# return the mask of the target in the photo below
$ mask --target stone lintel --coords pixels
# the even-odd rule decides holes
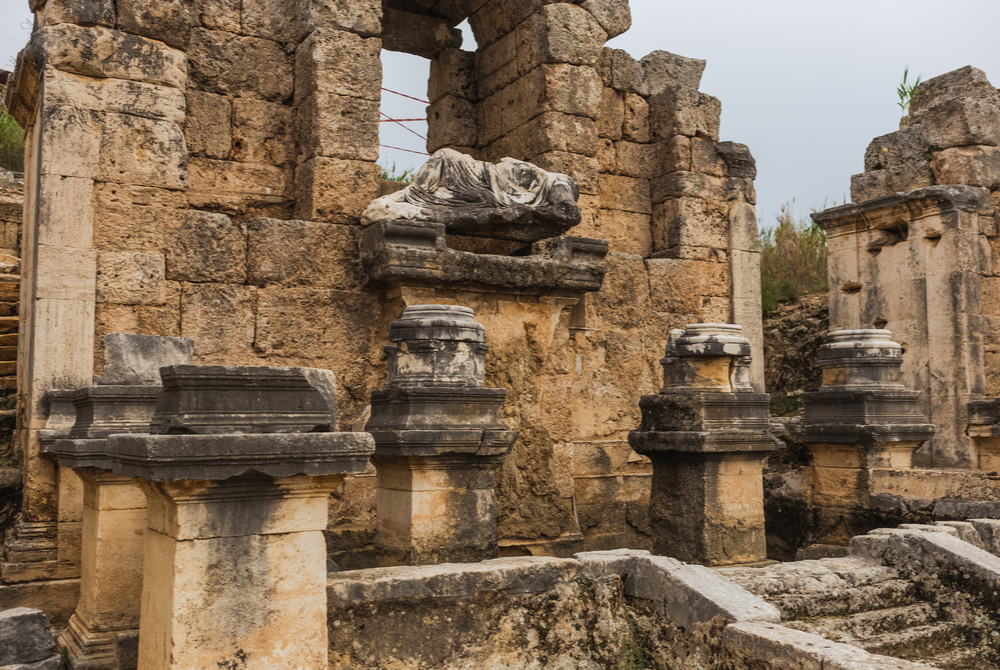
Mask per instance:
[[[900,443],[923,443],[932,438],[936,427],[932,424],[880,424],[866,423],[852,424],[840,422],[825,424],[806,424],[800,430],[798,436],[804,443],[858,445],[868,447],[875,447]]]
[[[155,481],[190,480],[221,480],[254,472],[275,478],[305,475],[351,474],[365,472],[370,454],[374,453],[374,440],[366,433],[301,433],[295,434],[162,435],[114,435],[107,439],[113,472],[121,475]]]
[[[640,454],[651,456],[670,453],[677,454],[697,454],[712,455],[759,453],[763,455],[777,449],[777,440],[768,433],[754,430],[740,431],[714,431],[708,432],[680,431],[656,431],[652,432],[630,431],[628,439],[630,446]]]
[[[163,391],[151,423],[150,432],[158,434],[192,433],[201,434],[261,433],[265,434],[327,432],[335,426],[335,383],[333,373],[327,370],[291,367],[175,365],[162,368]]]
[[[978,213],[988,213],[992,209],[990,191],[984,188],[956,185],[927,187],[878,197],[858,203],[853,203],[832,208],[812,215],[813,220],[824,229],[830,237],[874,228],[884,228],[933,215],[957,212]]]
[[[414,285],[434,287],[512,291],[535,295],[558,293],[578,294],[600,290],[607,268],[605,257],[608,250],[607,241],[577,237],[559,237],[533,244],[533,254],[526,256],[505,256],[453,250],[446,246],[446,224],[409,221],[389,221],[370,224],[363,233],[361,255],[367,283],[371,287],[389,287],[397,285]]]
[[[509,452],[517,438],[517,431],[504,429],[438,429],[416,430],[375,430],[370,429],[369,433],[373,436],[376,446],[375,452],[377,456],[442,456],[464,454],[483,456],[502,456]]]

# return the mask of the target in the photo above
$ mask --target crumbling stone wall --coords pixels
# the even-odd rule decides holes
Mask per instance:
[[[507,419],[522,435],[501,476],[501,535],[510,552],[644,544],[649,467],[625,443],[626,432],[638,425],[638,397],[659,387],[657,364],[669,329],[692,321],[740,322],[761,351],[752,157],[743,145],[719,142],[719,101],[696,90],[704,63],[659,51],[640,62],[603,44],[630,25],[626,0],[453,2],[210,0],[187,2],[33,0],[37,27],[20,61],[8,101],[28,133],[29,191],[27,321],[21,354],[33,367],[21,386],[28,481],[26,519],[60,523],[62,562],[73,564],[79,513],[76,477],[39,456],[36,433],[45,415],[40,401],[46,388],[86,386],[101,367],[100,337],[114,331],[186,336],[197,341],[196,363],[309,365],[336,371],[342,427],[358,423],[382,372],[381,349],[388,323],[413,301],[457,302],[475,307],[493,342],[487,384],[510,389]],[[385,47],[431,57],[429,150],[450,146],[490,160],[510,155],[569,173],[580,182],[584,220],[572,233],[610,240],[610,268],[603,290],[586,298],[413,288],[392,294],[366,289],[358,257],[359,214],[378,193],[379,53]],[[334,503],[351,522],[331,530],[331,544],[342,553],[365,547],[371,539],[373,477],[353,478]],[[453,26],[469,17],[479,50],[461,51]]]
[[[905,347],[903,374],[905,384],[923,392],[924,409],[938,429],[933,440],[916,454],[918,465],[941,467],[975,467],[974,450],[966,434],[968,402],[978,396],[1000,392],[1000,341],[997,337],[1000,315],[1000,283],[996,242],[1000,192],[1000,93],[980,70],[968,66],[920,84],[899,130],[874,139],[865,154],[865,172],[852,178],[852,196],[856,204],[828,210],[815,216],[829,235],[830,329],[888,327]]]

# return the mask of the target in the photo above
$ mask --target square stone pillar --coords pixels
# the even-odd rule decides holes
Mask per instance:
[[[665,384],[659,395],[643,397],[640,404],[644,418],[639,430],[631,432],[628,440],[635,450],[651,459],[653,466],[650,515],[655,553],[709,566],[758,562],[766,559],[763,483],[763,459],[776,447],[769,431],[768,395],[754,392],[750,382],[750,345],[739,326],[722,324],[695,324],[673,332],[663,364]]]
[[[831,332],[818,354],[818,364],[822,369],[822,384],[820,390],[804,395],[804,415],[799,431],[800,437],[810,450],[813,458],[810,476],[810,495],[817,512],[813,541],[826,544],[844,544],[851,536],[871,530],[865,516],[871,508],[872,474],[879,470],[904,470],[912,467],[913,452],[933,436],[934,428],[920,409],[920,392],[906,389],[900,380],[903,347],[891,340],[891,332],[884,330],[847,330]]]
[[[243,670],[291,670],[326,667],[328,650],[326,594],[327,552],[323,533],[327,527],[329,496],[347,474],[364,472],[374,447],[371,436],[364,433],[334,433],[334,386],[332,372],[311,369],[174,366],[161,370],[164,387],[149,435],[115,435],[108,439],[108,451],[115,474],[139,479],[148,502],[148,523],[145,535],[138,665],[144,670],[188,670],[194,668],[239,668]]]
[[[483,326],[475,321],[471,308],[457,306],[421,305],[407,308],[401,318],[390,326],[389,373],[385,389],[373,393],[371,418],[366,427],[377,443],[374,461],[378,475],[376,541],[385,562],[417,564],[447,562],[470,562],[498,556],[495,488],[497,471],[516,438],[516,432],[507,430],[501,419],[506,390],[483,388],[484,356],[487,350]]]

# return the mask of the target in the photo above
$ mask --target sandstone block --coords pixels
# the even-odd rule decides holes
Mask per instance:
[[[232,104],[230,99],[218,94],[189,90],[187,94],[187,115],[184,128],[188,149],[192,154],[219,159],[229,159],[232,151]]]
[[[89,77],[50,68],[45,71],[45,97],[47,105],[62,105],[93,110],[128,114],[177,123],[183,122],[185,117],[185,94],[181,90],[171,87],[121,79]]]
[[[729,221],[730,245],[731,249],[755,252],[759,251],[759,240],[756,211],[751,204],[739,202],[731,202],[729,209]],[[749,282],[753,277],[748,277]]]
[[[685,135],[690,137],[701,136],[715,141],[719,140],[719,126],[721,111],[721,104],[718,99],[693,90],[675,86],[667,88],[650,98],[650,122],[653,135],[656,139],[664,140],[676,135]]]
[[[373,162],[322,157],[316,157],[299,166],[296,173],[296,217],[307,220],[339,222],[355,221],[369,204],[379,195],[379,166]]]
[[[296,110],[297,136],[299,143],[299,160],[303,161],[316,156],[375,161],[378,157],[379,105],[378,101],[356,98],[318,90],[314,95],[300,102]]]
[[[517,158],[536,155],[540,152],[561,151],[595,157],[598,146],[596,124],[592,119],[554,112],[545,112],[495,141],[484,150],[484,155],[487,159],[496,160],[508,156]]]
[[[723,177],[727,175],[727,165],[716,147],[717,143],[708,138],[702,137],[692,137],[690,141],[692,162],[691,171],[715,177]]]
[[[728,184],[726,179],[707,175],[695,172],[673,172],[666,175],[653,179],[651,183],[651,195],[653,203],[659,203],[672,198],[687,197],[693,197],[719,201],[727,200]]]
[[[705,60],[685,57],[665,51],[659,50],[646,55],[641,61],[644,93],[653,96],[665,91],[669,88],[678,87],[692,92],[698,89],[706,64]]]
[[[988,99],[996,95],[996,91],[983,71],[971,66],[966,66],[925,81],[919,86],[911,102],[910,109],[910,114],[918,114],[924,111],[929,110],[945,102],[961,98],[971,98]]]
[[[625,33],[631,26],[631,14],[628,0],[586,0],[580,5],[595,17],[607,34],[609,39]]]
[[[628,142],[614,142],[615,157],[614,170],[616,174],[647,179],[655,176],[655,154],[657,145]]]
[[[652,251],[652,233],[649,215],[617,210],[598,209],[590,219],[585,219],[586,226],[582,224],[573,230],[573,234],[593,237],[608,241],[610,251],[647,257]]]
[[[933,149],[943,149],[951,147],[971,145],[1000,145],[1000,106],[987,101],[967,98],[946,101],[923,112],[910,114],[911,126],[917,129],[926,144]]]
[[[293,136],[292,109],[285,105],[247,98],[235,98],[233,102],[232,132],[233,142],[233,158],[238,161],[282,166],[293,162],[295,154],[295,140]]]
[[[300,34],[301,24],[300,14],[305,10],[302,3],[296,2],[290,3],[283,0],[242,0],[242,33],[248,35],[272,40],[284,45],[296,45],[305,33]]]
[[[291,170],[262,164],[215,160],[204,158],[192,158],[189,162],[190,178],[189,203],[196,208],[217,208],[233,213],[242,213],[257,207],[286,203],[289,199]]]
[[[40,124],[41,144],[41,163],[38,170],[44,175],[56,175],[91,179],[97,174],[100,157],[101,135],[100,114],[89,110],[71,107],[55,106],[46,106],[43,110]]]
[[[851,176],[851,197],[854,202],[860,202],[876,197],[933,185],[934,179],[930,164],[926,163],[910,166],[904,166],[867,172]]]
[[[602,291],[593,295],[594,299],[593,304],[596,315],[606,324],[613,324],[620,329],[636,327],[650,310],[650,301],[649,285],[643,258],[636,255],[620,253],[609,253],[607,257],[608,267]],[[638,342],[627,342],[627,337],[623,334],[622,338],[614,344],[618,347],[618,362],[626,366],[626,360],[635,360],[639,357],[628,354],[625,349],[633,346],[642,348]],[[594,426],[597,434],[606,429]],[[631,420],[631,407],[629,413],[623,418]],[[609,360],[605,363],[610,366],[614,361]]]
[[[80,249],[90,249],[94,235],[94,220],[91,194],[95,183],[89,179],[53,175],[45,175],[38,180],[38,218],[37,243],[41,245],[62,246]],[[15,229],[15,235],[20,237],[20,211]],[[13,241],[15,245],[19,244],[16,237]]]
[[[597,118],[601,104],[603,89],[599,76],[594,68],[561,64],[543,65],[538,72],[544,76],[544,82],[536,82],[544,87],[546,102],[545,109],[594,118]]]
[[[99,25],[109,27],[113,27],[115,23],[115,5],[114,0],[49,0],[34,9],[35,17],[39,24],[45,26],[63,24],[73,24],[84,26]]]
[[[475,107],[471,101],[453,96],[446,96],[431,104],[427,109],[428,129],[427,150],[431,153],[448,146],[476,146],[478,137],[478,127]],[[373,153],[370,149],[366,154],[360,154],[359,157],[368,158]],[[373,148],[377,143],[377,138],[368,145]]]
[[[162,0],[152,3],[141,0],[116,0],[118,28],[126,32],[158,40],[183,50],[187,45],[194,19],[194,3],[184,0]]]
[[[165,270],[167,279],[177,281],[235,283],[243,283],[246,278],[246,230],[244,224],[235,222],[226,215],[188,210],[177,213],[166,231],[167,241]]]
[[[623,126],[625,115],[625,107],[624,94],[612,88],[603,88],[597,117],[598,133],[600,137],[616,140],[622,138]]]
[[[187,77],[187,60],[182,52],[157,41],[97,26],[90,28],[65,23],[46,27],[37,30],[32,40],[38,44],[47,65],[63,70],[84,75],[134,80],[184,89]]]
[[[915,164],[924,163],[930,160],[930,153],[919,130],[915,128],[909,128],[893,132],[873,139],[866,150],[864,162],[865,170],[870,171],[898,167]]]
[[[598,194],[598,176],[601,169],[597,158],[584,156],[577,154],[565,152],[548,152],[531,158],[527,161],[546,170],[569,175],[577,182],[581,194]]]
[[[625,100],[623,135],[626,140],[643,143],[650,141],[649,105],[645,98],[633,93],[626,93]]]
[[[329,93],[375,101],[380,101],[381,64],[380,57],[381,42],[377,39],[367,39],[346,31],[332,30],[315,31],[302,42],[296,51],[295,62],[295,78],[301,85],[296,85],[295,94],[296,103],[317,92]]]
[[[606,175],[602,174],[599,178],[599,186],[600,206],[604,209],[614,209],[645,214],[651,213],[650,185],[647,180],[615,175]]]
[[[532,2],[512,2],[508,0],[500,0],[496,2],[475,3],[481,6],[468,17],[478,44],[481,48],[491,45],[498,40],[509,34],[534,12],[538,9],[538,3]],[[467,11],[467,7],[463,7],[463,14]]]
[[[443,19],[422,14],[400,10],[390,7],[384,7],[383,14],[382,42],[384,49],[417,55],[426,58],[433,58],[444,49],[461,47],[462,41],[461,32]]]
[[[165,275],[165,264],[163,254],[154,252],[104,251],[97,254],[97,300],[103,302],[130,305],[156,305],[163,304],[166,298],[164,283]]]
[[[593,66],[598,65],[607,34],[592,14],[578,5],[558,3],[544,6],[518,27],[519,40],[517,49],[518,67],[519,72],[526,73],[536,65],[544,63],[563,63]]]
[[[654,205],[652,213],[652,222],[654,241],[654,252],[663,252],[676,247],[707,247],[717,249],[725,249],[729,247],[728,231],[729,227],[727,204],[690,197],[682,197]]]
[[[164,231],[165,224],[177,209],[186,205],[186,198],[182,192],[114,183],[100,183],[93,187],[93,209],[101,212],[101,216],[94,218],[92,242],[96,249],[111,251],[160,251],[165,245]],[[81,194],[76,202],[85,202],[85,195]]]
[[[182,130],[177,124],[124,114],[108,114],[103,115],[100,161],[96,177],[101,180],[172,189],[181,189],[187,185],[187,172],[186,168],[187,148]]]
[[[247,222],[247,282],[261,286],[271,284],[312,286],[342,289],[356,289],[362,281],[358,252],[359,231],[358,227],[307,221],[284,221],[272,219],[255,219]]]
[[[169,336],[180,336],[180,288],[168,282],[166,303],[162,305],[126,305],[107,303],[97,303],[95,313],[95,337],[100,338],[108,334],[116,332],[143,333],[157,333]],[[101,356],[98,352],[95,362],[96,367],[101,364]]]
[[[756,161],[747,146],[743,144],[728,141],[716,143],[715,149],[725,164],[726,168],[725,174],[732,178],[752,180],[757,177]]]
[[[181,336],[193,339],[196,343],[196,361],[200,364],[222,363],[229,364],[251,363],[257,360],[253,353],[255,300],[256,289],[252,287],[223,284],[186,284],[181,285]]]
[[[162,366],[188,364],[191,360],[195,344],[189,339],[117,332],[108,335],[102,338],[105,357],[102,375],[99,383],[104,385],[121,384],[161,385],[159,370]]]
[[[477,50],[475,54],[475,73],[474,78],[478,80],[478,95],[481,99],[485,98],[514,81],[523,73],[518,71],[517,56],[518,35],[512,32],[505,35],[498,40]]]
[[[640,62],[635,60],[628,52],[620,49],[613,49],[603,48],[599,67],[602,81],[608,86],[618,91],[643,94],[642,71]]]
[[[731,282],[728,264],[705,261],[670,258],[646,259],[649,277],[651,305],[654,311],[697,314],[703,313],[706,299],[712,297],[724,299],[728,308],[728,301],[731,294]],[[729,314],[721,322],[726,322]]]
[[[188,53],[190,61],[190,76],[192,85],[198,89],[229,96],[257,97],[276,102],[285,101],[293,92],[293,67],[290,59],[276,42],[255,37],[239,36],[226,32],[196,28],[192,32]]]
[[[655,161],[653,165],[654,177],[677,171],[689,171],[693,169],[692,146],[693,139],[683,135],[676,135],[660,141],[655,144]]]
[[[988,146],[968,146],[947,149],[934,154],[931,166],[937,184],[959,184],[985,187],[991,189],[1000,188],[1000,147]]]
[[[430,75],[428,85],[428,99],[433,102],[447,95],[453,95],[457,97],[472,100],[477,97],[476,69],[476,53],[462,50],[458,48],[446,48],[436,55],[431,61]]]
[[[299,0],[300,35],[305,36],[317,29],[332,28],[344,30],[370,37],[380,35],[382,31],[382,3],[378,0]]]

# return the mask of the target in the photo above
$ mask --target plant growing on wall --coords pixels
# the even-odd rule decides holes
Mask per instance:
[[[910,105],[917,89],[921,83],[922,77],[918,75],[913,83],[909,82],[908,66],[904,68],[903,78],[897,90],[899,100],[897,104],[901,109],[904,116],[908,114]]]
[[[4,110],[0,110],[0,168],[16,172],[23,172],[24,138],[23,131],[11,115]]]
[[[765,313],[773,310],[778,304],[796,302],[803,295],[825,291],[827,287],[827,245],[825,232],[814,223],[795,219],[790,202],[782,206],[777,218],[778,226],[760,232],[762,305]]]

